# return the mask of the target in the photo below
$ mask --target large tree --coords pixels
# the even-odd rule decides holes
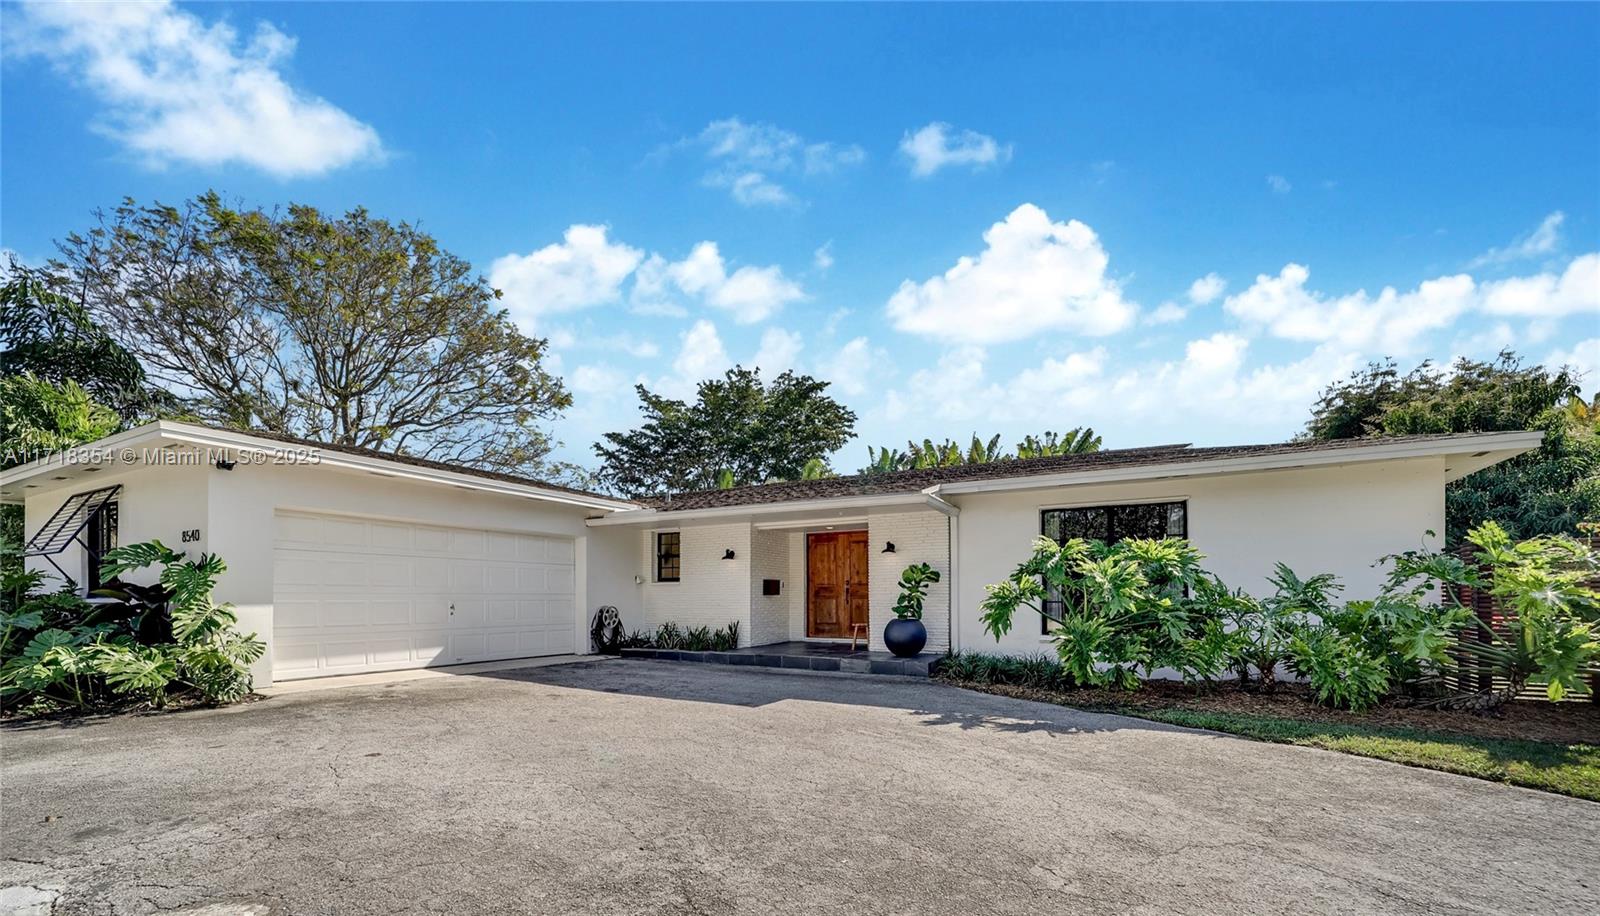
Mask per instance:
[[[20,264],[13,257],[4,268],[5,278],[0,287],[0,376],[10,377],[27,373],[55,385],[71,382],[81,386],[96,402],[108,406],[126,421],[133,422],[177,411],[176,400],[167,392],[151,384],[137,358],[120,345],[90,318],[85,309],[52,288],[47,273]]]
[[[1449,484],[1446,493],[1448,545],[1459,545],[1467,529],[1492,519],[1518,538],[1576,531],[1580,524],[1600,520],[1600,426],[1582,405],[1577,377],[1567,369],[1524,364],[1514,353],[1506,350],[1490,361],[1460,359],[1448,369],[1425,362],[1403,375],[1393,360],[1376,362],[1325,389],[1312,412],[1304,437],[1325,439],[1537,429],[1547,433],[1542,448]]]
[[[309,206],[291,205],[284,212],[237,209],[210,192],[179,207],[125,201],[85,233],[68,235],[51,267],[60,290],[79,301],[159,380],[181,395],[190,409],[209,422],[506,470],[539,473],[552,446],[542,426],[571,403],[566,389],[542,364],[547,341],[522,335],[497,305],[499,294],[465,261],[441,249],[434,239],[413,225],[375,218],[360,208],[332,218]]]
[[[645,421],[641,427],[624,433],[607,433],[594,449],[604,462],[597,476],[605,484],[625,495],[640,496],[813,477],[825,472],[827,456],[853,437],[856,414],[826,394],[828,383],[787,371],[764,384],[757,370],[735,367],[722,378],[700,382],[694,404],[654,394],[641,384],[636,387]]]

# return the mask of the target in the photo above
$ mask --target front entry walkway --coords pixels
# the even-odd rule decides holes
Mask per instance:
[[[621,650],[621,657],[832,672],[892,675],[927,678],[943,658],[941,654],[923,653],[908,659],[899,658],[889,653],[856,648],[844,643],[790,641],[723,651],[703,651],[627,648]]]

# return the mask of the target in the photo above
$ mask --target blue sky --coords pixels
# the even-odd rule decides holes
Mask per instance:
[[[416,221],[490,277],[523,327],[548,338],[577,404],[554,428],[564,458],[590,463],[598,434],[635,423],[634,382],[679,394],[737,361],[825,377],[862,419],[836,466],[858,467],[869,443],[1093,426],[1113,445],[1274,441],[1294,435],[1319,388],[1373,358],[1447,360],[1512,346],[1532,359],[1571,363],[1600,381],[1600,5],[1197,6],[230,4],[78,7],[4,4],[0,244],[33,262],[122,196],[174,202],[210,188],[255,205],[301,202]]]

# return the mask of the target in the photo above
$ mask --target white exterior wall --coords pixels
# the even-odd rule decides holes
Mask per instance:
[[[211,549],[208,545],[206,474],[220,473],[206,466],[154,466],[113,474],[88,474],[71,486],[25,499],[24,538],[33,536],[71,495],[118,484],[124,487],[117,497],[119,516],[119,543],[125,545],[154,540],[194,557]],[[80,593],[87,582],[87,561],[84,549],[76,541],[51,559],[76,580]],[[28,558],[27,567],[47,574],[47,587],[53,590],[62,584],[55,568],[43,557]],[[159,569],[127,574],[126,579],[144,584],[155,582]],[[200,528],[201,540],[183,543],[183,531]]]
[[[791,571],[791,581],[783,585],[787,596],[787,611],[789,624],[787,640],[803,640],[807,638],[806,625],[806,580],[808,573],[806,550],[806,533],[794,530],[787,535],[788,564]]]
[[[884,628],[893,617],[892,608],[899,598],[899,578],[905,567],[925,561],[941,574],[941,581],[930,587],[924,607],[923,623],[929,633],[925,652],[941,653],[950,648],[950,588],[951,572],[948,516],[934,511],[873,516],[869,520],[869,626],[870,648],[876,651],[887,651],[883,638]],[[896,544],[896,553],[882,553],[887,541]]]
[[[1275,564],[1281,560],[1303,576],[1326,572],[1337,574],[1345,585],[1344,598],[1373,597],[1385,578],[1385,571],[1372,565],[1379,557],[1423,546],[1429,529],[1442,539],[1445,519],[1443,459],[1426,458],[1352,466],[1264,472],[1216,477],[949,496],[949,501],[959,506],[958,647],[965,650],[1027,654],[1049,648],[1031,611],[1016,618],[1013,630],[998,642],[982,630],[979,618],[985,585],[1003,580],[1029,554],[1031,542],[1040,534],[1039,512],[1044,508],[1186,500],[1189,539],[1206,557],[1203,566],[1232,587],[1263,595]]]
[[[653,629],[668,621],[684,626],[724,627],[731,621],[740,622],[740,645],[749,645],[752,631],[751,610],[751,527],[747,522],[723,525],[652,529],[635,533],[640,564],[637,572],[645,580],[640,590],[644,628]],[[680,582],[655,582],[655,535],[658,530],[679,530],[681,550]],[[727,549],[735,550],[735,560],[721,559]]]
[[[750,591],[751,613],[749,644],[757,645],[789,640],[790,623],[791,573],[788,535],[784,532],[754,530],[751,534],[751,562]],[[763,579],[778,579],[780,584],[780,593],[776,596],[762,595]]]

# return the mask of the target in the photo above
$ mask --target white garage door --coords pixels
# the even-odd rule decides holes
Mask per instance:
[[[570,539],[282,511],[278,514],[274,561],[273,679],[287,679],[569,653],[576,649],[574,542]]]

